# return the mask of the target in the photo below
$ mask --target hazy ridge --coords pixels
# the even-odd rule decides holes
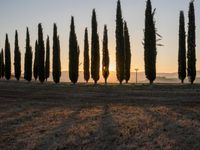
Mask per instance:
[[[175,73],[157,73],[157,78],[155,82],[160,83],[178,83],[181,81],[179,80],[178,79],[178,73],[174,72]],[[108,80],[109,83],[118,83],[116,76],[116,72],[112,71],[111,70]],[[61,80],[61,82],[70,82],[69,76],[69,72],[67,71],[62,71]],[[145,77],[145,73],[143,72],[138,72],[138,82],[143,83],[144,83],[148,82]],[[135,83],[136,81],[135,76],[136,76],[135,72],[131,72],[131,77],[129,82],[131,83]],[[84,79],[83,71],[80,71],[79,74],[79,78],[78,82],[85,82]],[[197,77],[195,81],[196,83],[200,83],[200,71],[197,71]],[[101,74],[99,82],[105,82]],[[52,75],[51,73],[49,80],[52,81]],[[185,81],[187,84],[188,80],[187,77]],[[89,82],[93,82],[93,81],[91,78]]]

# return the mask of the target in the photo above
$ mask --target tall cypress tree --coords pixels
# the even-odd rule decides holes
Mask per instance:
[[[48,35],[46,42],[46,55],[45,68],[45,78],[47,82],[48,77],[49,79],[50,69],[50,46],[49,37]]]
[[[1,51],[1,78],[4,78],[5,72],[5,66],[4,61],[4,57],[3,48]]]
[[[56,24],[54,24],[53,39],[53,68],[52,66],[53,70],[53,79],[56,84],[60,82],[61,73],[61,69],[60,54],[60,43],[59,38],[57,34],[57,28]]]
[[[123,21],[121,9],[121,5],[120,0],[118,0],[117,5],[116,22],[116,32],[115,30],[116,38],[116,68],[117,78],[120,83],[121,85],[124,79],[124,44],[123,27]]]
[[[36,39],[35,46],[35,54],[34,63],[33,74],[36,81],[38,77],[38,44]]]
[[[91,48],[91,74],[93,81],[94,79],[95,84],[97,84],[97,80],[98,81],[100,77],[99,77],[100,61],[99,43],[99,37],[97,29],[97,25],[96,14],[95,9],[93,9],[92,16],[92,33]]]
[[[129,33],[128,29],[127,24],[128,23],[124,22],[124,47],[125,53],[124,51],[125,59],[125,63],[124,67],[125,71],[124,69],[126,83],[128,83],[129,79],[130,81],[130,76],[131,60],[131,55],[130,40]]]
[[[191,83],[192,84],[194,83],[196,76],[196,43],[195,26],[195,15],[194,4],[192,0],[189,5],[189,16],[188,14],[189,19],[188,28],[188,40],[187,38],[188,45],[187,43],[188,47],[188,52],[187,56],[188,60],[188,76],[189,80]]]
[[[15,38],[15,44],[14,57],[14,61],[15,73],[15,77],[18,81],[20,79],[21,73],[21,54],[19,49],[18,40],[18,34],[16,29]]]
[[[144,39],[144,53],[145,69],[145,73],[146,77],[150,82],[151,85],[156,78],[156,58],[157,54],[156,47],[156,34],[154,18],[154,12],[152,12],[151,0],[147,0],[146,10],[145,15],[145,22]]]
[[[45,51],[44,44],[43,35],[43,31],[41,23],[38,25],[38,74],[40,82],[43,83],[45,79],[45,75],[44,62]]]
[[[107,84],[107,79],[109,75],[109,58],[108,43],[108,38],[107,27],[105,24],[104,29],[103,44],[103,52],[102,67],[102,73],[105,80],[105,84]]]
[[[10,49],[10,45],[8,37],[8,34],[6,34],[5,47],[5,78],[8,80],[10,80],[11,76],[11,58]]]
[[[185,39],[186,35],[185,30],[184,12],[182,11],[180,11],[179,26],[179,47],[178,62],[178,72],[179,78],[181,81],[183,83],[186,76],[186,46]]]
[[[0,78],[2,78],[2,65],[3,67],[2,63],[3,65],[2,58],[2,53],[3,51],[1,49],[0,58]]]
[[[30,37],[28,28],[27,27],[26,40],[26,47],[25,58],[24,73],[24,79],[30,82],[32,78],[32,49],[30,45]]]
[[[71,82],[75,84],[76,83],[78,79],[79,65],[79,48],[76,35],[75,30],[74,22],[74,18],[72,16],[71,19],[70,33],[69,42],[69,75]]]
[[[84,78],[87,83],[90,78],[90,76],[89,65],[90,67],[89,62],[89,48],[88,35],[88,31],[86,27],[85,31],[84,42],[84,69],[83,67],[84,71]]]

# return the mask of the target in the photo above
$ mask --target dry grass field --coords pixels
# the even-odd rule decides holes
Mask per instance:
[[[96,150],[124,150],[128,149],[151,150],[200,150],[200,85],[188,85],[174,84],[170,85],[166,84],[157,84],[152,86],[146,85],[126,85],[120,86],[116,84],[106,85],[97,85],[99,86],[81,84],[77,85],[66,84],[64,83],[57,85],[51,83],[45,84],[20,82],[14,81],[0,81],[0,150],[66,150],[71,149]]]

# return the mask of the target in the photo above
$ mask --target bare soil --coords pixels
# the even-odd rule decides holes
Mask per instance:
[[[136,85],[130,84],[121,86],[117,84],[101,85],[89,85],[83,84],[73,85],[65,83],[60,84],[46,83],[42,84],[35,82],[29,83],[22,81],[0,81],[0,150],[60,150],[77,149],[92,150],[96,149],[105,150],[124,150],[128,149],[151,150],[200,150],[200,85],[162,84],[150,85],[144,84]]]

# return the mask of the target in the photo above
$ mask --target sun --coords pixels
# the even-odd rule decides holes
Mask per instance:
[[[110,72],[111,71],[115,71],[116,69],[116,68],[115,64],[111,63],[109,67]]]

